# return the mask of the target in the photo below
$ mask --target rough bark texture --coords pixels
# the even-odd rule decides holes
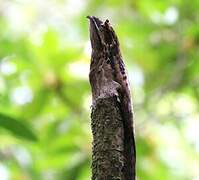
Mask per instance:
[[[110,97],[108,98],[104,98],[97,100],[95,109],[93,108],[91,116],[91,121],[93,137],[93,145],[92,168],[92,180],[115,180],[124,179],[123,170],[124,165],[123,146],[124,133],[123,130],[123,124],[120,109],[118,105],[117,98],[115,97]]]

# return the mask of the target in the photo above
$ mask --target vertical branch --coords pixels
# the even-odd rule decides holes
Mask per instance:
[[[104,98],[97,100],[95,108],[93,108],[91,116],[91,124],[93,136],[93,144],[92,167],[92,180],[98,180],[96,179],[103,180],[124,179],[123,168],[124,164],[123,147],[123,140],[124,136],[122,119],[116,97],[111,97],[107,98]]]
[[[91,121],[93,137],[92,175],[92,179],[95,180],[99,179],[110,180],[114,179],[131,180],[135,180],[135,158],[136,160],[133,124],[133,115],[131,107],[131,97],[126,69],[120,52],[119,43],[118,39],[108,20],[104,22],[93,16],[88,16],[90,23],[90,37],[92,49],[91,61],[89,78],[91,86],[93,103],[92,108]]]

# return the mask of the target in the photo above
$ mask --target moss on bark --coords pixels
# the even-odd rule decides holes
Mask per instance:
[[[91,120],[91,124],[93,136],[93,144],[92,167],[92,180],[120,180],[124,179],[123,170],[124,164],[123,147],[124,149],[123,141],[124,137],[123,124],[118,102],[116,97],[110,97],[106,98],[101,98],[96,101],[96,106],[92,109]]]

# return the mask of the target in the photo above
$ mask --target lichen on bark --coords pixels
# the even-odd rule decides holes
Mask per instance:
[[[124,179],[123,174],[124,161],[123,150],[124,145],[123,144],[124,133],[123,130],[123,124],[120,110],[118,102],[117,97],[113,96],[111,97],[101,98],[96,101],[96,106],[92,109],[91,118],[91,124],[93,136],[93,144],[92,167],[92,180],[120,180]]]

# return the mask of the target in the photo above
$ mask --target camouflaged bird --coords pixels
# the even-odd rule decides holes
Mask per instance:
[[[133,121],[133,114],[131,104],[131,97],[128,79],[127,74],[123,60],[121,55],[119,43],[118,39],[113,29],[108,20],[104,22],[93,16],[88,16],[90,23],[90,37],[92,50],[90,70],[89,78],[92,90],[93,107],[95,103],[98,98],[113,96],[117,96],[120,106],[124,127],[124,151],[125,163],[123,168],[126,180],[130,180],[135,179],[135,165],[136,157],[134,136]]]

